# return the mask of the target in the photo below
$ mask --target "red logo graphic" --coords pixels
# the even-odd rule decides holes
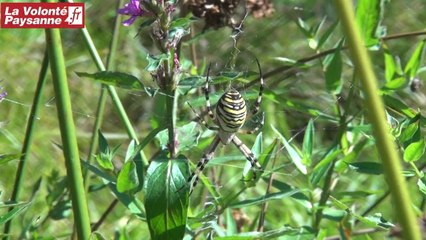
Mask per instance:
[[[84,28],[84,3],[0,3],[0,12],[1,28]]]

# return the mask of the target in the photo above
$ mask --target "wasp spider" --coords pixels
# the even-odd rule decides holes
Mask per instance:
[[[188,179],[188,182],[190,186],[190,192],[191,194],[199,179],[199,175],[205,167],[209,160],[213,157],[214,153],[220,142],[225,145],[226,145],[232,142],[246,158],[251,164],[253,170],[253,178],[256,179],[256,171],[262,171],[262,168],[251,151],[235,134],[239,132],[252,133],[258,130],[258,127],[250,131],[244,131],[240,130],[246,120],[247,110],[245,101],[237,90],[232,88],[221,96],[218,102],[215,110],[215,114],[213,113],[209,97],[209,80],[210,66],[209,66],[206,78],[206,82],[203,89],[205,94],[207,111],[209,116],[216,125],[217,126],[209,126],[206,121],[201,118],[199,114],[189,105],[194,112],[200,122],[210,130],[214,130],[218,132],[213,141],[207,149],[193,172]],[[254,104],[252,115],[256,114],[259,110],[261,102],[264,85],[263,77],[260,65],[257,59],[256,60],[259,69],[260,79],[260,87],[258,96]]]

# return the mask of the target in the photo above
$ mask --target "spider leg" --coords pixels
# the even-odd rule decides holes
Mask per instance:
[[[253,115],[257,113],[259,111],[261,102],[262,101],[262,97],[264,88],[264,81],[262,72],[260,64],[257,58],[256,57],[256,61],[258,66],[260,78],[260,84],[259,93],[255,103],[254,104],[254,108],[252,112]]]
[[[260,128],[264,126],[264,117],[265,119],[264,113],[260,113],[262,114],[261,118],[259,122],[256,122],[257,125],[252,129],[248,130],[250,129],[241,129],[237,132],[244,134],[253,134],[259,131]]]
[[[199,162],[198,162],[196,167],[195,169],[187,180],[190,185],[190,192],[189,194],[191,195],[193,190],[197,184],[199,179],[199,174],[202,172],[206,165],[213,156],[215,151],[218,146],[220,142],[220,137],[221,136],[217,135],[212,142],[207,150],[203,155]]]
[[[210,72],[211,64],[209,64],[206,78],[206,82],[204,88],[203,88],[205,96],[206,101],[206,105],[208,113],[208,114],[213,121],[215,118],[215,114],[214,116],[211,106],[209,95],[209,76]]]
[[[232,141],[240,151],[246,158],[251,164],[253,171],[253,179],[256,179],[256,171],[263,171],[262,167],[261,166],[250,149],[235,135],[232,140]]]
[[[197,120],[198,118],[199,123],[203,124],[207,129],[215,131],[219,130],[219,127],[215,126],[210,126],[196,111],[188,101],[187,103],[196,116]]]

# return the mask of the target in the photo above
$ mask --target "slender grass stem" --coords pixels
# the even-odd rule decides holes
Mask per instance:
[[[346,34],[349,49],[351,53],[354,64],[358,70],[359,75],[366,98],[365,104],[368,111],[368,116],[371,123],[378,151],[382,159],[384,171],[394,202],[395,212],[402,227],[403,231],[404,239],[421,240],[421,234],[412,207],[412,203],[409,196],[406,184],[401,173],[400,159],[390,133],[390,128],[386,120],[384,104],[378,93],[377,81],[371,66],[371,62],[366,49],[363,44],[356,24],[351,1],[341,0],[335,0],[334,2],[338,13],[341,20],[343,29]]]
[[[65,64],[62,49],[60,31],[59,29],[45,29],[46,35],[49,59],[51,65],[51,69],[55,94],[59,124],[60,128],[64,154],[69,186],[75,225],[77,234],[79,239],[89,239],[91,233],[89,216],[81,169],[78,147],[75,129],[67,80]]]
[[[106,88],[119,114],[121,120],[125,126],[127,133],[131,139],[135,140],[137,144],[140,144],[135,131],[128,117],[122,104],[114,87],[108,85]],[[95,47],[91,37],[86,28],[81,29],[85,41],[91,55],[99,71],[105,71],[106,69],[102,62],[102,61]],[[148,165],[148,161],[143,151],[141,151],[141,155],[144,165]]]
[[[42,103],[42,95],[46,81],[48,70],[49,63],[48,58],[47,52],[46,50],[43,60],[35,92],[32,106],[27,124],[23,145],[21,151],[21,155],[19,163],[17,169],[14,186],[11,199],[12,202],[16,202],[20,198],[20,194],[22,189],[22,183],[26,176],[25,167],[26,169],[26,164],[30,155],[30,148],[32,144],[33,140],[33,135],[37,118],[39,114]],[[10,221],[6,222],[4,228],[4,235],[7,236],[3,239],[8,239],[7,235],[10,233],[12,221],[11,219]],[[9,212],[14,209],[10,207]]]
[[[107,86],[102,84],[97,107],[96,113],[96,117],[92,132],[92,138],[90,143],[89,152],[87,158],[89,163],[92,162],[97,149],[99,136],[98,135],[98,131],[101,127],[103,120],[105,107],[107,98],[106,99],[107,93]],[[113,32],[108,55],[107,60],[106,69],[111,70],[115,68],[115,54],[117,47],[120,25],[121,27],[121,15],[117,14],[115,20]],[[90,182],[88,171],[84,171],[86,193],[89,186]],[[117,10],[122,4],[123,0],[119,0],[117,3]]]

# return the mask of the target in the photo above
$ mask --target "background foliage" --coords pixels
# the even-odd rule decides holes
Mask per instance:
[[[271,16],[257,19],[248,15],[241,32],[234,32],[228,27],[204,29],[205,23],[201,20],[193,22],[193,34],[182,41],[180,60],[183,76],[176,116],[180,154],[170,169],[183,174],[179,181],[184,182],[187,174],[186,161],[197,162],[213,138],[213,133],[192,122],[195,117],[185,102],[190,102],[199,112],[205,107],[204,96],[196,84],[203,83],[207,64],[212,63],[213,88],[211,98],[214,103],[230,85],[239,89],[245,98],[253,101],[258,91],[258,82],[252,82],[258,75],[254,57],[259,59],[265,76],[266,86],[262,109],[265,114],[265,124],[260,135],[240,135],[243,140],[254,152],[266,168],[262,179],[255,184],[241,181],[246,175],[244,158],[233,146],[220,147],[190,199],[178,189],[170,190],[171,199],[181,199],[176,209],[189,206],[188,212],[173,213],[186,220],[186,237],[206,238],[212,233],[216,239],[288,238],[295,237],[311,239],[316,233],[319,239],[354,235],[356,239],[377,239],[396,236],[400,233],[382,168],[363,103],[356,72],[349,57],[335,10],[329,1],[273,1],[275,11]],[[153,89],[159,88],[147,70],[149,54],[161,55],[149,34],[149,28],[138,29],[141,20],[132,26],[120,29],[114,70],[136,76],[146,89],[136,91],[141,85],[116,89],[139,138],[140,145],[130,141],[112,102],[108,97],[99,143],[100,152],[94,164],[82,166],[91,173],[88,200],[91,222],[102,220],[97,231],[106,238],[149,239],[149,233],[153,234],[152,214],[158,209],[144,207],[144,198],[158,192],[149,191],[163,188],[147,180],[144,192],[141,184],[156,171],[168,170],[167,156],[159,150],[167,148],[168,136],[163,130],[167,119],[164,94],[158,93],[152,98]],[[414,36],[407,34],[424,30],[424,1],[384,1],[381,8],[365,8],[356,20],[364,26],[372,60],[386,104],[389,121],[401,155],[413,205],[420,220],[423,216],[425,185],[422,170],[424,166],[423,109],[426,103],[422,81],[425,77],[423,54],[424,32]],[[12,236],[55,238],[68,238],[73,230],[71,208],[52,84],[49,80],[43,93],[43,106],[37,119],[34,140],[25,173],[24,190],[18,202],[19,215],[13,215]],[[2,204],[6,204],[10,197],[34,92],[45,49],[44,30],[30,29],[4,30],[0,31],[0,84],[9,95],[0,104],[0,154],[19,154],[9,158],[1,157],[0,189]],[[83,74],[99,72],[86,49],[82,35],[77,30],[63,30],[61,33],[81,159],[87,160],[100,87]],[[106,60],[116,12],[116,3],[109,1],[86,2],[86,25],[102,58]],[[143,160],[137,155],[140,146],[146,157],[154,163],[142,171]],[[7,216],[7,208],[2,205],[0,216]],[[235,17],[240,20],[244,12],[236,12]],[[369,17],[380,21],[367,22]],[[173,222],[182,228],[185,223]],[[331,194],[323,199],[324,192]],[[342,51],[327,51],[336,48]]]

